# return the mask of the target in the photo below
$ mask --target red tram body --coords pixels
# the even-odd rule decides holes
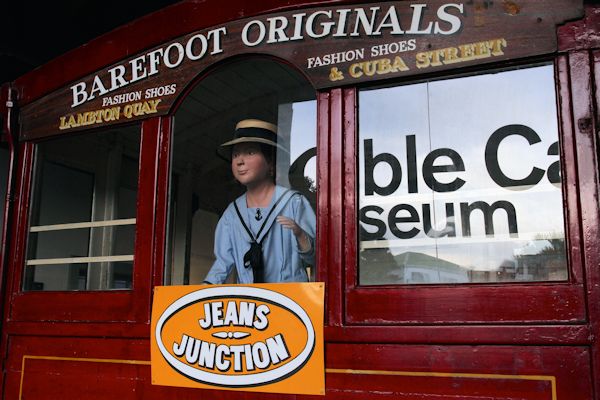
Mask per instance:
[[[283,167],[303,166],[317,216],[316,281],[324,282],[326,399],[600,399],[600,285],[598,143],[600,116],[600,7],[577,0],[359,3],[344,1],[233,2],[181,2],[133,22],[68,53],[2,87],[0,107],[6,150],[6,192],[2,248],[2,385],[4,399],[23,399],[294,398],[303,396],[153,386],[150,371],[150,319],[154,287],[195,283],[213,244],[204,246],[230,193],[234,193],[225,168],[214,160],[210,149],[229,139],[231,122],[245,113],[272,120],[289,127],[290,143],[300,143]],[[431,221],[445,211],[445,227]]]

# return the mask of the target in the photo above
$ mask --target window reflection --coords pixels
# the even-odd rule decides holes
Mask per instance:
[[[551,64],[531,68],[421,83],[360,92],[359,222],[360,234],[359,265],[359,283],[365,285],[488,282],[551,281],[567,279],[565,243],[553,70]]]

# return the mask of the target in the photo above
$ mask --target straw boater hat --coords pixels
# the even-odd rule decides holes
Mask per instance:
[[[273,124],[257,119],[246,119],[237,123],[234,135],[234,139],[221,144],[218,150],[219,155],[229,161],[231,160],[229,149],[236,144],[241,143],[246,143],[250,142],[266,144],[277,148],[286,151],[278,142],[277,126]]]

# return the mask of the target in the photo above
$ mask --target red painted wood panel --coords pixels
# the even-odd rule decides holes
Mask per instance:
[[[89,322],[83,323],[67,321],[54,321],[50,322],[40,321],[30,321],[26,322],[16,321],[5,322],[4,330],[11,336],[39,336],[41,331],[46,336],[73,337],[87,337],[148,338],[150,335],[150,323],[121,322]]]
[[[568,257],[570,264],[576,266],[582,266],[580,221],[577,166],[575,162],[561,162],[561,174],[567,179],[563,179],[563,205],[568,235],[567,240],[569,252]],[[557,99],[558,119],[560,128],[561,160],[575,160],[576,147],[573,124],[571,117],[571,95],[569,79],[569,73],[566,56],[561,56],[556,59],[555,78],[557,85]],[[571,268],[570,275],[575,282],[583,282],[583,269],[579,267]]]
[[[139,400],[172,398],[183,399],[269,399],[294,397],[251,393],[190,389],[155,386],[151,384],[149,360],[149,341],[143,340],[73,338],[18,337],[12,339],[10,356],[7,363],[7,383],[5,389],[5,399],[104,399],[111,398]]]
[[[5,272],[2,283],[4,291],[0,293],[3,296],[2,311],[3,320],[0,347],[3,355],[2,360],[2,366],[4,371],[5,360],[8,350],[9,336],[6,328],[8,316],[10,312],[12,288],[11,286],[12,282],[11,278],[12,274],[12,263],[15,257],[17,245],[18,233],[18,222],[21,218],[19,214],[20,210],[18,206],[19,202],[19,194],[25,184],[22,179],[22,176],[17,173],[14,178],[15,180],[15,200],[13,206],[13,221],[12,225],[6,227],[8,233],[12,238],[11,246],[6,250],[9,254]],[[14,148],[17,159],[17,171],[20,171],[27,162],[25,159],[28,154],[24,146],[19,145]],[[2,383],[2,387],[5,387],[5,380],[3,376]]]
[[[359,326],[325,327],[325,341],[333,343],[365,343],[369,342],[386,343],[427,344],[463,344],[468,343],[474,345],[499,344],[506,345],[590,345],[591,331],[587,325],[566,326],[562,325],[529,326],[525,325],[466,325],[392,326]]]
[[[157,184],[154,219],[155,223],[155,230],[153,248],[154,248],[152,266],[153,264],[153,286],[158,286],[163,284],[164,280],[165,256],[165,245],[167,238],[167,222],[170,173],[169,166],[171,150],[171,145],[173,121],[172,117],[162,117],[158,118],[160,127],[157,167]]]
[[[134,304],[136,322],[150,322],[150,316],[152,280],[148,278],[152,275],[155,248],[153,240],[156,236],[155,225],[155,212],[157,205],[157,175],[158,163],[157,150],[159,143],[161,124],[158,118],[144,120],[141,127],[141,138],[139,168],[139,181],[137,201],[134,274],[133,291],[135,295]]]
[[[357,197],[358,189],[358,164],[358,111],[357,107],[358,103],[358,89],[354,88],[349,88],[344,91],[344,111],[343,109],[344,128],[342,133],[344,137],[342,150],[344,163],[343,166],[343,181],[339,190],[344,193],[344,213],[343,226],[339,234],[339,240],[343,242],[345,256],[344,269],[340,274],[342,287],[344,292],[349,287],[354,287],[356,280],[355,267],[358,263],[358,249],[357,245],[358,231],[358,201]],[[347,300],[345,306],[347,306]]]
[[[28,234],[28,221],[31,180],[31,171],[33,167],[34,143],[22,144],[24,153],[23,160],[19,167],[20,179],[17,215],[15,226],[11,269],[8,280],[10,284],[11,297],[10,320],[15,321],[136,321],[148,323],[150,317],[151,279],[154,251],[155,226],[154,215],[156,207],[157,173],[157,156],[159,119],[150,119],[141,123],[141,134],[137,204],[135,258],[133,276],[133,290],[124,291],[58,292],[25,292],[21,290]]]
[[[450,323],[454,324],[495,322],[502,323],[563,322],[572,323],[585,321],[585,306],[582,285],[524,285],[484,286],[464,285],[451,287],[440,287],[366,288],[353,289],[346,295],[347,322],[351,324],[379,324],[408,323],[413,324]]]
[[[132,321],[136,321],[135,306],[135,296],[130,290],[125,292],[104,293],[92,292],[56,292],[52,293],[36,292],[18,292],[12,295],[11,321],[87,321],[91,322]],[[13,264],[18,268],[23,264]]]
[[[330,304],[330,325],[338,325],[342,322],[341,317],[341,293],[342,284],[341,279],[343,275],[344,263],[343,226],[343,192],[342,188],[343,170],[343,158],[342,154],[343,132],[343,93],[341,89],[334,89],[329,92],[329,138],[327,150],[329,155],[328,190],[327,194],[329,201],[326,213],[329,225],[326,241],[319,244],[321,251],[328,254],[326,267],[328,271],[330,289],[326,290],[331,298]]]
[[[3,222],[1,228],[0,265],[0,310],[4,311],[6,309],[7,273],[10,267],[10,260],[9,256],[13,237],[11,233],[13,222],[15,216],[13,206],[17,185],[15,172],[18,167],[18,144],[16,141],[17,118],[18,114],[13,102],[16,92],[12,91],[8,84],[3,84],[0,88],[0,134],[0,140],[7,144],[9,153],[8,155],[6,175],[5,198],[0,198],[0,203],[3,207],[2,213],[3,217]],[[3,333],[0,337],[0,354],[5,354],[7,338]],[[0,375],[0,387],[3,387],[4,377]]]
[[[598,344],[600,321],[600,254],[598,247],[598,197],[597,132],[600,97],[594,86],[600,81],[599,52],[580,51],[558,57],[556,70],[563,167],[566,218],[569,234],[569,260],[572,266],[570,283],[553,284],[477,285],[401,288],[356,288],[356,144],[355,89],[339,89],[318,93],[319,247],[319,277],[327,282],[326,362],[328,399],[550,399],[552,387],[547,377],[556,377],[556,399],[594,399],[593,384],[600,381],[600,354]],[[293,396],[264,395],[151,386],[149,368],[148,317],[151,286],[162,283],[167,196],[170,118],[150,119],[144,126],[144,152],[139,219],[143,220],[137,244],[145,265],[136,271],[135,293],[19,294],[24,250],[28,203],[26,196],[19,196],[11,258],[14,262],[8,281],[7,300],[14,300],[12,320],[4,323],[2,342],[6,352],[4,399],[28,398],[219,399],[252,399],[297,398]],[[94,41],[100,50],[76,69],[56,61],[47,66],[47,80],[38,71],[17,81],[28,86],[29,99],[142,48],[146,42],[179,35],[198,23],[235,17],[224,7],[207,16],[190,16],[180,23],[152,30],[154,16]],[[597,46],[598,8],[589,7],[585,22],[559,30],[559,39],[564,50]],[[20,146],[20,174],[17,180],[19,193],[28,193],[32,153],[30,145]],[[111,49],[107,43],[134,28],[148,31],[147,37],[133,36],[129,45],[119,42]],[[289,7],[271,1],[245,5],[241,13]],[[201,6],[188,3],[177,7],[176,16]],[[24,356],[59,357],[55,359],[26,358],[23,372]],[[77,50],[62,60],[77,56],[84,50]],[[6,301],[5,316],[9,315],[11,303]],[[138,360],[142,364],[130,364],[126,360]],[[72,321],[119,321],[108,323]],[[522,375],[544,379],[522,379]]]
[[[600,47],[600,37],[598,33],[600,30],[600,9],[590,1],[585,7],[585,18],[565,24],[558,28],[558,43],[560,51],[591,49]]]
[[[585,399],[592,398],[589,362],[589,350],[585,347],[460,346],[355,345],[331,344],[326,347],[328,357],[327,368],[375,371],[397,371],[397,375],[374,374],[365,376],[339,377],[333,378],[328,374],[327,386],[329,390],[338,390],[342,392],[360,392],[368,399],[370,392],[426,394],[433,398],[461,398],[466,395],[487,398],[551,399],[546,377],[533,384],[523,377],[555,376],[557,399]],[[402,375],[411,372],[421,373],[426,379]],[[435,373],[451,375],[440,376]]]
[[[494,346],[447,346],[356,344],[328,344],[327,349],[326,376],[327,394],[324,399],[336,399],[359,395],[366,399],[389,398],[411,399],[420,398],[527,399],[591,399],[591,385],[588,348],[573,346],[550,347]],[[291,398],[295,396],[262,395],[240,392],[199,390],[151,386],[148,358],[148,342],[140,340],[68,338],[37,338],[15,337],[11,344],[11,351],[7,366],[6,398],[35,399],[77,398],[96,399],[117,397],[125,399],[192,398],[252,399]],[[297,396],[306,399],[313,397]]]
[[[572,113],[577,153],[577,160],[580,172],[580,192],[579,190],[582,224],[583,254],[588,292],[588,310],[593,331],[597,332],[600,327],[600,273],[598,266],[600,262],[600,251],[598,244],[600,218],[598,204],[599,199],[598,190],[598,179],[597,126],[593,108],[595,99],[593,78],[594,66],[590,64],[592,57],[589,51],[577,51],[569,54],[570,82],[573,95],[572,102]],[[597,341],[593,351],[593,360],[597,396],[600,390],[600,352]]]
[[[593,68],[590,64],[591,54],[587,51],[570,52],[568,60],[572,98],[571,104],[580,184],[579,189],[579,197],[581,212],[581,224],[583,244],[582,249],[582,259],[586,276],[586,284],[588,291],[587,305],[593,331],[597,332],[600,327],[600,293],[598,289],[600,285],[600,272],[598,268],[600,261],[600,250],[598,243],[600,218],[598,206],[598,174],[596,134],[597,130],[593,108],[594,97],[592,76]],[[596,394],[600,389],[600,351],[597,340],[593,349],[594,374],[596,378]]]
[[[318,150],[317,157],[317,208],[316,212],[317,218],[317,236],[321,238],[328,238],[330,234],[330,223],[328,210],[330,209],[329,199],[330,181],[329,177],[330,163],[329,145],[330,131],[330,92],[323,92],[317,94],[317,146]],[[323,245],[329,241],[322,239],[318,242],[317,253],[317,261],[316,280],[326,282],[325,301],[326,306],[325,323],[338,326],[340,322],[340,313],[338,312],[341,302],[338,285],[333,266],[327,268],[330,264],[330,249]]]
[[[358,245],[356,230],[357,223],[356,200],[357,163],[356,132],[347,132],[344,151],[346,164],[344,185],[345,199],[345,225],[339,232],[346,247],[345,280],[345,321],[350,324],[366,325],[389,324],[409,324],[516,323],[582,323],[587,321],[582,256],[580,187],[596,180],[581,180],[580,170],[594,170],[593,154],[586,145],[574,141],[573,125],[568,123],[570,116],[571,93],[565,85],[564,61],[558,59],[556,69],[559,104],[557,108],[561,123],[561,145],[563,188],[568,240],[570,270],[569,283],[550,284],[546,283],[447,285],[426,285],[375,287],[361,287],[357,285],[358,263],[356,256]],[[578,151],[585,155],[584,159],[579,158]]]

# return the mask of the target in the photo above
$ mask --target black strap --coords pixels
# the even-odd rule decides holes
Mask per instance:
[[[256,240],[254,237],[254,236],[250,230],[247,226],[242,217],[238,207],[237,206],[236,201],[234,201],[233,204],[238,216],[240,221],[253,242],[256,242]],[[267,222],[265,219],[265,223]]]
[[[277,200],[269,212],[258,232],[256,238],[254,236],[246,224],[241,214],[237,205],[236,201],[233,202],[235,209],[240,221],[253,242],[262,243],[262,241],[258,241],[262,232],[268,222],[270,217],[278,205],[285,196],[291,189],[287,189]],[[263,241],[272,226],[274,221],[271,221],[271,223],[266,231],[265,235],[263,237]]]

